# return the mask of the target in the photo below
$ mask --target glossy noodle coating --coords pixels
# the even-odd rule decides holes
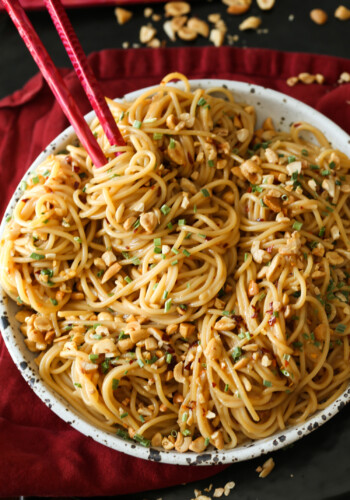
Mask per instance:
[[[277,131],[268,116],[261,129],[255,130],[255,109],[247,103],[238,103],[227,89],[192,90],[184,75],[170,74],[156,88],[146,91],[133,102],[108,102],[126,142],[126,147],[110,147],[97,119],[90,125],[108,159],[108,165],[96,170],[82,146],[72,144],[63,152],[49,156],[23,186],[23,193],[3,234],[0,252],[0,281],[7,294],[24,307],[17,315],[28,349],[39,353],[37,360],[42,378],[96,426],[137,442],[170,450],[202,452],[211,444],[218,449],[232,448],[248,439],[260,439],[288,426],[300,423],[341,395],[350,379],[349,349],[350,233],[350,161],[346,155],[334,149],[313,125],[295,122],[288,133]],[[175,87],[167,83],[174,78],[181,78],[183,85]]]

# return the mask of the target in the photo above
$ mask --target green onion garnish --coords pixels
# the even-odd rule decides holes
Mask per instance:
[[[160,209],[163,214],[165,215],[169,214],[170,210],[171,211],[170,207],[165,204],[160,208]]]
[[[120,417],[121,418],[123,419],[124,418],[128,416],[128,412],[125,412],[121,414]]]
[[[91,362],[92,361],[93,363],[98,360],[99,356],[98,354],[91,354],[93,353],[89,354],[89,358]]]
[[[154,133],[153,135],[153,139],[156,140],[161,140],[163,138],[163,134],[161,133]]]
[[[175,140],[172,138],[170,138],[169,147],[170,149],[174,149],[176,146]]]
[[[199,106],[203,106],[208,103],[206,101],[202,96],[198,101],[197,105]]]
[[[166,356],[166,363],[169,364],[171,363],[172,359],[172,354],[168,353]]]
[[[266,387],[270,387],[272,386],[272,382],[268,380],[263,380],[263,385]]]
[[[50,298],[50,302],[55,306],[59,305],[58,304],[57,300],[55,299]]]
[[[141,128],[142,122],[138,120],[135,120],[133,124],[133,127],[139,129]]]
[[[134,438],[132,438],[143,446],[146,447],[150,447],[151,443],[151,441],[138,434],[135,434]]]
[[[182,252],[185,256],[189,257],[191,255],[189,251],[187,249],[183,249]]]
[[[38,176],[34,176],[33,178],[32,176],[32,180],[33,184],[36,184],[40,182],[38,181],[40,181]]]
[[[214,167],[214,160],[208,160],[208,166],[210,167]]]
[[[170,297],[165,303],[165,312],[169,312],[171,308],[172,299]]]
[[[37,260],[41,260],[45,258],[45,256],[34,252],[35,253],[32,253],[29,257],[32,259]]]
[[[325,233],[326,228],[324,226],[320,229],[319,233],[319,237],[323,237]]]
[[[181,226],[185,225],[186,224],[186,220],[184,219],[179,219],[178,221],[178,225]]]
[[[209,197],[210,195],[209,191],[207,189],[203,188],[202,190],[201,188],[201,191],[204,197]]]
[[[295,222],[294,223],[292,227],[294,227],[292,228],[298,231],[300,231],[303,225],[303,223],[297,221]]]
[[[345,329],[346,329],[346,325],[342,324],[338,324],[335,329],[335,331],[339,332],[340,333],[344,333]]]
[[[129,285],[132,281],[132,279],[128,276],[127,275],[124,279]]]

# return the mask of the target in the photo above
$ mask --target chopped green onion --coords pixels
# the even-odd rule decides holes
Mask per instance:
[[[184,412],[182,416],[182,422],[186,422],[188,418],[188,413],[186,412]]]
[[[308,150],[304,149],[302,149],[301,152],[303,156],[308,156],[309,152],[308,154]]]
[[[163,138],[163,134],[161,133],[154,133],[153,135],[153,139],[156,140],[161,140]]]
[[[203,106],[208,103],[206,101],[202,96],[198,101],[197,105],[199,106]]]
[[[237,346],[238,347],[235,347],[232,353],[232,356],[235,362],[236,361],[240,358],[241,354],[242,356],[242,351],[241,347]]]
[[[197,207],[198,206],[194,205],[193,210],[194,214],[198,213],[197,212]]]
[[[294,156],[288,156],[287,160],[289,165],[291,163],[295,161],[296,161],[296,157]]]
[[[135,257],[133,257],[132,260],[133,265],[137,266],[141,264],[141,262],[139,258]]]
[[[292,228],[298,231],[300,231],[303,225],[303,223],[297,221],[295,222],[294,223],[292,227],[294,227]]]
[[[160,246],[162,245],[161,238],[155,238],[154,241],[154,246]]]
[[[171,265],[174,266],[178,264],[178,260],[175,260],[171,262]]]
[[[141,422],[144,423],[145,421],[145,417],[144,419],[143,415],[140,415],[139,417]]]
[[[182,252],[185,256],[189,257],[191,254],[187,249],[183,249]]]
[[[137,362],[141,368],[143,368],[145,364],[144,363],[142,359],[138,359]]]
[[[134,222],[133,226],[136,230],[140,225],[140,220],[139,218]]]
[[[244,256],[244,262],[246,262],[247,261],[249,257],[249,253],[245,253]]]
[[[330,174],[331,172],[332,171],[326,169],[322,171],[321,170],[321,175],[324,176],[326,176]]]
[[[178,225],[181,226],[185,225],[186,224],[186,220],[184,219],[179,219],[178,221]]]
[[[79,383],[74,383],[75,386],[79,388],[82,388],[82,385]]]
[[[40,274],[50,276],[48,277],[53,277],[54,271],[51,269],[42,269],[40,272]]]
[[[201,190],[201,191],[204,197],[210,197],[210,194],[208,190],[204,188],[202,189]]]
[[[121,414],[120,417],[121,418],[123,419],[124,418],[128,416],[128,412],[125,412]]]
[[[164,215],[168,215],[171,210],[170,207],[165,204],[164,203],[160,209],[161,211]]]
[[[273,314],[274,317],[277,318],[279,317],[279,312],[278,311],[274,311]]]
[[[169,147],[171,149],[175,149],[176,145],[176,143],[174,139],[172,138],[170,138]]]
[[[50,298],[50,303],[51,301],[52,305],[57,306],[58,304],[57,300],[55,299]]]
[[[169,364],[171,363],[172,359],[172,354],[168,353],[166,356],[166,363]]]
[[[128,276],[127,275],[124,279],[129,285],[132,281],[132,279]]]
[[[38,176],[34,176],[33,178],[32,176],[32,180],[33,184],[38,184],[39,182],[40,181]]]
[[[345,329],[346,329],[346,325],[342,324],[338,324],[335,329],[335,331],[339,332],[340,333],[344,333]]]
[[[270,387],[272,386],[272,382],[268,380],[263,379],[265,380],[263,380],[263,385],[266,387]]]
[[[41,254],[35,253],[36,252],[32,253],[29,257],[32,259],[37,260],[41,260],[45,258],[45,256]]]
[[[334,169],[336,166],[335,162],[333,161],[332,160],[329,164],[329,167],[332,169]]]
[[[204,442],[205,446],[206,448],[208,446],[210,442],[210,438],[206,437],[205,440],[205,444]]]
[[[258,300],[258,302],[260,302],[266,297],[266,293],[264,292],[262,292],[259,297]]]
[[[129,259],[129,255],[128,252],[122,252],[122,254],[125,259]]]
[[[74,240],[78,242],[78,243],[82,243],[82,241],[80,237],[74,237]]]
[[[91,362],[92,361],[93,363],[98,360],[99,356],[98,354],[91,354],[93,353],[89,354],[89,358]]]
[[[151,443],[151,441],[138,434],[135,434],[134,438],[132,438],[143,446],[146,447],[150,447]]]
[[[212,160],[208,160],[208,166],[210,167],[214,167],[214,161]]]
[[[168,229],[171,230],[173,229],[173,225],[170,221],[167,225]]]
[[[326,228],[324,226],[320,229],[319,233],[319,237],[323,238],[322,237],[324,236]]]
[[[164,300],[167,299],[168,295],[168,293],[169,293],[166,289],[163,294],[163,298]]]
[[[110,361],[108,358],[104,360],[101,364],[102,371],[104,374],[108,371],[110,362]]]
[[[228,392],[229,388],[229,384],[225,384],[224,392]]]
[[[310,164],[310,168],[313,170],[318,170],[321,168],[317,165],[313,165],[315,164],[311,165]]]
[[[8,223],[12,218],[12,216],[10,215],[6,217],[5,221]]]
[[[171,251],[173,253],[176,255],[180,254],[179,253],[179,250],[175,248],[172,248]]]
[[[141,128],[142,122],[138,120],[135,120],[133,124],[133,127],[139,129]]]
[[[121,429],[117,429],[116,434],[116,435],[125,439],[129,439],[129,436],[127,432]]]
[[[165,303],[165,312],[169,312],[171,308],[171,304],[172,300],[170,297]]]
[[[23,304],[23,302],[21,298],[20,297],[19,295],[16,299],[17,303],[19,304]]]
[[[188,429],[184,429],[186,430],[182,431],[183,436],[189,436],[191,435],[191,431]]]
[[[21,188],[22,190],[26,190],[28,185],[26,181],[22,181],[21,184]]]

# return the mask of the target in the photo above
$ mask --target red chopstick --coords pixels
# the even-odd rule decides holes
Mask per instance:
[[[66,116],[73,127],[80,141],[90,156],[96,167],[100,167],[108,163],[103,152],[92,133],[82,114],[65,84],[61,76],[34,29],[18,0],[1,0],[36,63],[51,89]]]
[[[90,67],[85,54],[60,0],[44,0],[45,5],[51,17],[78,77],[106,135],[110,145],[125,146],[125,142],[120,132],[113,116],[107,104],[104,96]]]

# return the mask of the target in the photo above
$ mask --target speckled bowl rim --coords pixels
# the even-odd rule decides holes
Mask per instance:
[[[36,394],[53,412],[78,431],[102,444],[118,451],[140,458],[157,462],[180,465],[204,465],[227,464],[257,457],[293,443],[313,431],[333,417],[350,400],[350,384],[340,397],[325,409],[317,413],[301,425],[297,425],[278,432],[269,437],[252,442],[248,442],[230,450],[209,450],[197,455],[190,452],[181,454],[174,451],[169,452],[153,448],[148,449],[136,443],[123,440],[114,434],[98,429],[89,423],[66,401],[40,379],[38,368],[34,361],[34,355],[26,347],[18,323],[14,318],[18,306],[8,298],[0,287],[0,317],[4,341],[13,360],[25,380]],[[350,151],[350,138],[339,126],[314,109],[295,99],[276,91],[252,84],[223,80],[206,79],[190,81],[192,88],[200,88],[225,87],[234,92],[237,102],[241,101],[254,105],[257,111],[258,125],[261,124],[261,118],[271,115],[277,128],[287,129],[292,122],[304,120],[315,124],[331,141],[334,145],[349,155]],[[60,151],[75,137],[73,129],[69,127],[50,143],[29,168],[22,180],[26,180],[41,162],[50,154]],[[6,216],[12,213],[13,208],[22,193],[19,185],[9,203],[0,227],[0,235],[4,229]],[[149,88],[127,94],[123,99],[130,100],[134,99]],[[85,118],[90,122],[95,115],[91,111]]]

